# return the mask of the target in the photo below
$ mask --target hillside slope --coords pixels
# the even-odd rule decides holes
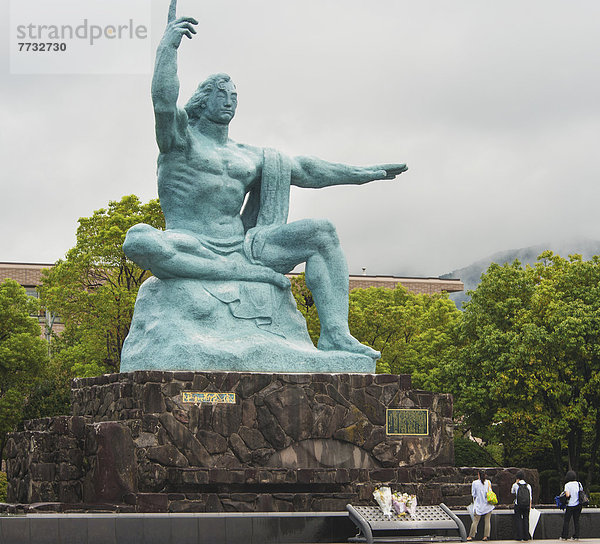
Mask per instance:
[[[600,241],[594,240],[574,240],[572,241],[552,244],[548,243],[517,249],[513,249],[499,252],[479,260],[465,267],[454,270],[439,277],[444,279],[451,278],[458,278],[464,282],[465,292],[451,294],[450,297],[460,309],[463,303],[469,299],[467,292],[476,288],[479,283],[481,276],[493,262],[498,264],[511,263],[517,258],[523,265],[535,263],[541,253],[549,249],[565,258],[572,254],[581,254],[586,261],[594,255],[600,255]]]

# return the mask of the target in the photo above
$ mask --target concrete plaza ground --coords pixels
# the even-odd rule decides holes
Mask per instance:
[[[0,516],[0,544],[319,544],[324,543],[341,544],[357,534],[357,528],[345,512],[290,512],[216,513],[209,514],[134,514],[84,513],[61,514],[55,513]],[[534,534],[534,541],[552,544],[558,544],[562,527],[563,513],[556,508],[544,508]],[[495,543],[514,543],[512,510],[507,509],[496,509],[492,515],[491,540]],[[600,544],[600,508],[585,508],[581,517],[581,542],[588,544]],[[471,524],[470,517],[463,508],[454,511],[468,531]],[[458,537],[458,531],[442,533],[452,537]],[[476,538],[481,539],[481,528]]]
[[[558,539],[534,539],[528,542],[532,543],[549,544],[563,544],[563,541],[561,541],[557,538]],[[578,542],[585,544],[600,544],[600,538],[581,538]],[[495,544],[514,544],[520,541],[514,540],[491,540],[488,542],[492,542]],[[333,544],[348,544],[347,540],[339,543],[330,543]],[[319,543],[307,542],[305,543],[297,543],[300,544],[317,544]],[[477,540],[472,542],[478,542]]]
[[[0,544],[223,544],[343,544],[358,531],[345,512],[315,513],[151,514],[37,514],[0,516]],[[543,512],[531,542],[542,542],[546,544],[560,544],[559,537],[562,526],[562,512],[555,509]],[[496,511],[492,518],[492,542],[500,544],[514,544],[511,511]],[[600,544],[600,509],[585,509],[581,522],[581,542],[588,544]],[[470,524],[469,515],[456,511],[468,531]],[[450,536],[459,536],[454,532]]]

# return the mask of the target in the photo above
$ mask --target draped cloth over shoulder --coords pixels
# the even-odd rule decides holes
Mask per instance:
[[[289,204],[291,173],[291,164],[289,159],[274,149],[265,148],[263,154],[263,164],[261,182],[250,191],[246,204],[242,213],[242,220],[246,233],[258,228],[286,224],[289,211]]]

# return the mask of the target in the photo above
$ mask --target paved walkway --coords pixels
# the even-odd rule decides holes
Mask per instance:
[[[565,544],[565,542],[558,539],[534,539],[529,541],[529,544]],[[578,542],[582,544],[600,544],[600,537],[598,538],[581,538]],[[513,540],[491,540],[488,542],[495,544],[515,544],[521,541]],[[349,544],[345,540],[344,542],[334,543],[332,544]],[[307,542],[305,543],[298,543],[301,544],[316,544],[311,542]],[[474,540],[471,542],[477,543],[482,542]],[[567,541],[570,542],[575,542],[573,541]]]

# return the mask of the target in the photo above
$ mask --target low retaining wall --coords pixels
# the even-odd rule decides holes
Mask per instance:
[[[318,543],[344,542],[357,532],[346,512],[324,512],[320,513],[184,514],[58,514],[11,516],[0,516],[0,542],[14,544],[160,544],[171,542],[182,544],[281,544],[309,542]],[[558,540],[562,525],[562,511],[554,510],[543,510],[534,536],[534,540],[547,539]],[[495,510],[492,516],[491,540],[513,540],[511,511],[505,510]],[[581,539],[597,538],[600,533],[600,509],[583,509],[581,520]],[[463,522],[468,532],[471,518],[463,511],[454,511]]]
[[[33,503],[0,504],[0,512],[15,514],[55,512],[59,513],[94,512],[126,513],[147,512],[198,513],[215,512],[262,512],[343,511],[347,503],[368,505],[373,504],[372,492],[377,485],[389,485],[394,489],[416,494],[420,504],[427,505],[444,503],[451,507],[467,506],[471,501],[471,481],[477,477],[477,467],[413,467],[400,469],[334,469],[326,470],[308,469],[234,470],[196,469],[187,473],[186,484],[181,480],[176,483],[179,492],[131,493],[119,501],[62,502],[53,500]],[[509,505],[513,498],[509,491],[519,468],[488,468],[488,475],[501,504]],[[539,495],[537,471],[527,470],[526,479],[533,484],[534,503]],[[44,487],[37,481],[36,486]],[[51,486],[57,482],[47,482]]]

